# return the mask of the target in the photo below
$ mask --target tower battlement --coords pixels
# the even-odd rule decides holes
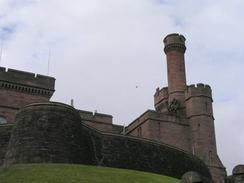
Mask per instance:
[[[187,86],[187,88],[185,92],[185,99],[188,100],[193,97],[207,97],[212,99],[212,91],[210,86],[209,85],[201,84],[203,83],[199,83],[195,85],[194,84]]]
[[[167,99],[168,97],[168,87],[162,87],[164,88],[159,89],[161,88],[157,88],[155,93],[154,96],[154,103],[156,104],[163,100]]]
[[[156,111],[164,112],[162,111],[167,110],[168,104],[168,87],[162,87],[164,88],[159,89],[161,88],[157,88],[155,93],[154,96],[154,104]]]
[[[111,115],[99,113],[95,112],[95,113],[89,111],[79,110],[79,113],[82,120],[91,121],[99,122],[101,123],[112,124],[113,116]]]
[[[0,81],[8,83],[22,85],[28,87],[34,87],[42,89],[53,90],[54,92],[55,78],[38,74],[27,72],[11,69],[3,68],[5,67],[0,67]]]
[[[184,36],[177,33],[172,33],[174,34],[170,34],[165,37],[163,41],[165,45],[165,46],[164,50],[166,54],[167,52],[172,50],[176,50],[180,51],[184,53],[186,49],[185,43],[185,39],[186,40]]]

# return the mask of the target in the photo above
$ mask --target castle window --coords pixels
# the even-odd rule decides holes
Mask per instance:
[[[6,124],[7,122],[6,118],[2,116],[0,116],[0,126],[2,124]]]

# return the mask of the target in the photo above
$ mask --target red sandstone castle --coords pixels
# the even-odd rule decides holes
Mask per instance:
[[[192,85],[187,85],[186,80],[184,55],[186,49],[184,36],[177,34],[170,34],[164,38],[164,50],[167,60],[168,87],[158,88],[154,96],[154,100],[155,110],[148,110],[127,126],[124,130],[122,126],[112,124],[112,115],[109,115],[79,110],[80,116],[84,123],[99,130],[99,131],[130,136],[135,136],[141,138],[149,139],[178,148],[196,156],[203,160],[210,170],[213,180],[217,183],[223,183],[226,176],[226,171],[217,154],[212,103],[212,96],[210,86],[202,84]],[[54,91],[55,78],[9,69],[0,68],[0,124],[9,123],[14,123],[15,119],[15,115],[18,110],[28,104],[49,101]],[[4,152],[0,151],[0,160]]]

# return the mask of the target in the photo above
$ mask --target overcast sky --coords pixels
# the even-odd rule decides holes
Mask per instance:
[[[244,0],[238,0],[138,0],[8,0],[0,0],[0,45],[2,49],[1,66],[44,74],[48,74],[48,59],[50,59],[50,65],[49,74],[56,78],[56,92],[51,100],[69,103],[73,97],[76,108],[110,114],[114,116],[114,124],[128,124],[148,109],[153,109],[153,95],[157,87],[167,86],[166,65],[165,56],[163,52],[163,39],[168,33],[178,32],[186,36],[186,60],[187,80],[188,84],[199,83],[205,83],[211,85],[213,91],[216,134],[219,154],[229,173],[236,164],[244,163],[244,93],[243,71],[244,67]]]

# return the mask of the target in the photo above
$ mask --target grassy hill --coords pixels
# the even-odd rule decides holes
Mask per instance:
[[[179,183],[179,180],[170,177],[154,174],[136,171],[121,169],[103,167],[91,166],[78,165],[58,164],[25,164],[21,165],[15,165],[10,167],[6,169],[0,169],[0,183]]]

